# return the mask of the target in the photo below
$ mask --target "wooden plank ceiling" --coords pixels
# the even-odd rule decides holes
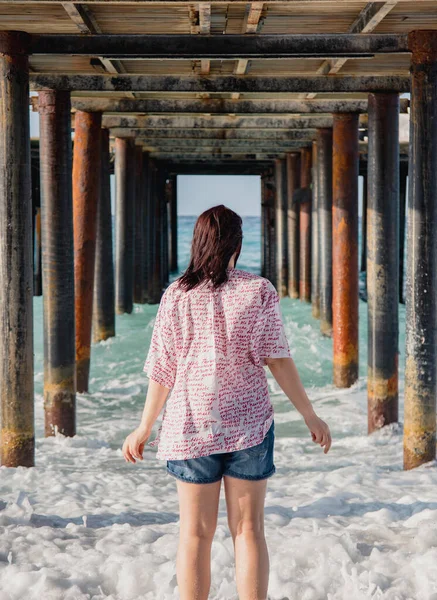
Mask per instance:
[[[0,30],[21,30],[33,33],[81,34],[86,36],[98,34],[163,34],[220,35],[233,34],[256,35],[274,34],[405,33],[415,29],[437,29],[437,0],[392,0],[380,2],[368,2],[360,0],[299,0],[256,2],[229,1],[191,2],[148,0],[91,0],[87,3],[61,2],[54,0],[26,0],[9,2],[0,0]],[[410,59],[408,54],[382,54],[364,58],[307,58],[215,60],[206,59],[190,60],[110,59],[103,57],[40,55],[30,57],[31,73],[72,74],[114,74],[195,76],[204,77],[227,76],[276,77],[364,75],[387,75],[408,76]],[[268,94],[232,93],[172,93],[163,91],[158,93],[136,92],[115,92],[108,94],[116,98],[227,98],[235,101],[273,97]],[[366,99],[366,93],[333,94],[300,93],[281,95],[275,94],[273,98],[335,98]],[[72,92],[73,96],[109,96],[101,92]]]

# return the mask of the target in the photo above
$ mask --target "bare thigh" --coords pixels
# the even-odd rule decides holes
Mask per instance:
[[[264,505],[268,479],[256,480],[249,480],[241,479],[229,476],[224,476],[224,484],[229,527],[233,538],[242,532],[245,528],[253,529],[261,534],[264,530]]]
[[[220,492],[221,484],[221,480],[213,483],[201,483],[203,484],[191,483],[177,480],[177,485],[180,513],[180,527],[181,533],[203,537],[213,537],[217,523]]]

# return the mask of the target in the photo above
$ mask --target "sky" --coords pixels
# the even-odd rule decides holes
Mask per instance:
[[[219,176],[209,175],[180,175],[177,179],[177,191],[178,215],[198,215],[205,210],[215,205],[222,204],[233,210],[242,216],[261,216],[261,184],[260,177],[255,175],[246,175],[242,176],[234,175]]]

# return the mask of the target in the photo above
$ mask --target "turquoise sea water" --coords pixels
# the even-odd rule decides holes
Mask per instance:
[[[90,404],[90,411],[101,400],[108,421],[115,419],[121,404],[129,394],[129,402],[136,404],[140,412],[148,380],[142,373],[142,367],[148,347],[157,305],[135,305],[133,314],[116,316],[116,337],[92,347],[90,391],[94,400],[90,401],[91,395],[80,395],[78,402]],[[336,390],[332,385],[332,340],[321,335],[319,331],[319,322],[311,316],[311,304],[284,297],[281,301],[281,309],[292,353],[304,384],[310,396],[331,395],[331,401],[335,403],[337,396],[345,392]],[[237,267],[260,274],[260,217],[243,217],[243,244]],[[359,330],[360,379],[353,388],[358,395],[364,411],[367,364],[367,303],[360,299],[359,312],[360,317]],[[42,402],[43,366],[42,298],[34,298],[35,342],[35,385],[37,396]],[[171,274],[170,281],[174,280],[188,265],[191,239],[196,216],[180,216],[178,220],[178,260],[179,272]],[[405,308],[400,304],[399,359],[401,396],[403,387],[405,323]],[[277,427],[277,435],[299,435],[302,431],[302,423],[294,421]],[[274,406],[277,412],[290,410],[287,401]],[[42,413],[40,409],[37,425],[42,436]],[[80,419],[87,419],[88,412],[81,412]],[[274,390],[276,384],[272,379],[271,385]]]

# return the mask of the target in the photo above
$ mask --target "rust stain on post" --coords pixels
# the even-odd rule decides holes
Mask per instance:
[[[75,132],[73,166],[73,208],[74,230],[75,280],[76,347],[77,381],[77,392],[88,392],[90,361],[90,354],[93,296],[97,206],[100,189],[101,124],[102,114],[77,111],[75,117]]]
[[[358,114],[335,114],[334,118],[333,135],[333,212],[332,216],[333,234],[333,337],[334,362],[333,366],[334,384],[338,387],[348,387],[354,383],[358,377],[358,211]]]

